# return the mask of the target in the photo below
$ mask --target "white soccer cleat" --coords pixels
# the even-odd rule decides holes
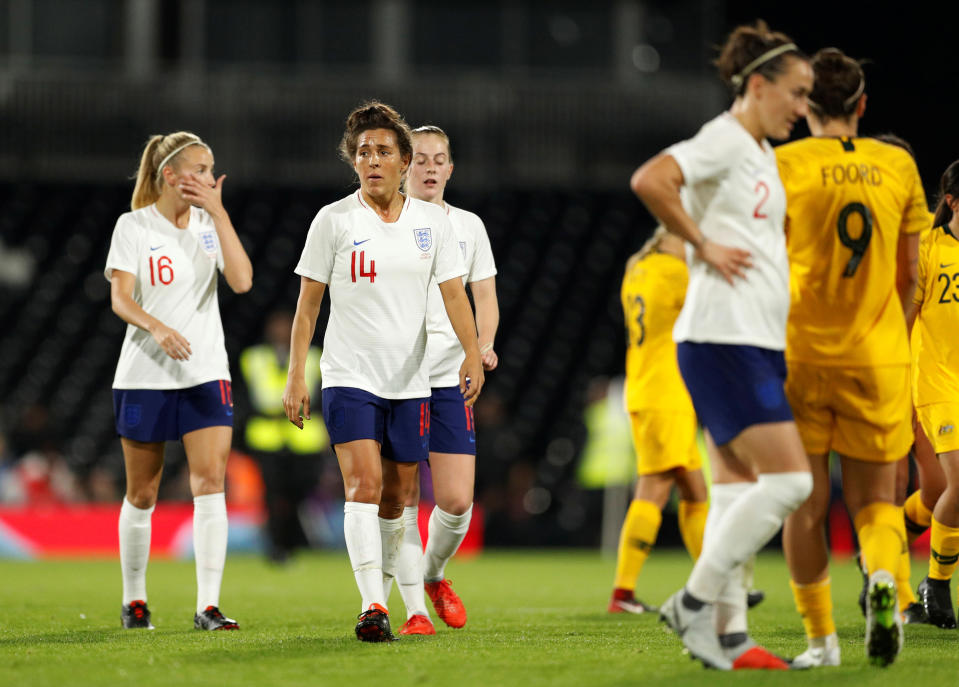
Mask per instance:
[[[705,666],[723,670],[731,670],[733,666],[720,644],[714,625],[714,609],[712,604],[704,603],[698,611],[683,606],[684,589],[680,589],[665,601],[660,608],[660,619],[668,625],[679,637],[691,656],[701,661]]]
[[[793,659],[790,666],[794,669],[805,669],[841,665],[841,657],[837,634],[833,633],[824,637],[812,638],[807,641],[809,645],[807,650]]]

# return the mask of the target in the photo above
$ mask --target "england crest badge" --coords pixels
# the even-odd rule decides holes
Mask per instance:
[[[205,231],[199,234],[199,240],[204,251],[208,254],[215,254],[217,251],[217,245],[214,231]]]
[[[424,228],[417,228],[413,229],[414,237],[417,247],[422,251],[426,252],[431,248],[432,244],[431,227],[426,227]]]

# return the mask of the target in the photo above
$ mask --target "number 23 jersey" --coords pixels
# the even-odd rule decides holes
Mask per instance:
[[[220,379],[231,380],[217,298],[217,271],[223,269],[223,258],[212,218],[201,208],[191,207],[189,223],[185,229],[178,228],[158,212],[155,204],[121,215],[114,229],[104,275],[110,281],[114,268],[135,275],[133,298],[147,313],[178,332],[189,342],[192,353],[188,361],[178,361],[170,358],[154,340],[150,332],[128,324],[112,387],[119,389],[181,389]]]
[[[421,398],[430,396],[429,369],[426,356],[427,329],[426,325],[427,295],[431,277],[439,284],[466,273],[453,229],[443,207],[407,197],[398,220],[384,223],[358,192],[322,208],[311,225],[296,273],[329,286],[331,306],[321,359],[322,387],[354,387],[387,399]]]
[[[780,174],[787,193],[787,244],[791,273],[791,308],[787,328],[787,360],[826,366],[871,366],[909,364],[910,354],[902,310],[896,288],[898,242],[901,234],[916,233],[929,227],[929,213],[919,175],[912,157],[902,148],[867,138],[808,137],[776,148]]]
[[[916,407],[936,403],[959,403],[959,347],[956,343],[956,333],[959,329],[959,240],[944,227],[938,227],[923,235],[920,246],[919,263],[919,281],[913,300],[919,307],[919,313],[913,331],[914,355],[916,359],[913,374],[915,401]]]

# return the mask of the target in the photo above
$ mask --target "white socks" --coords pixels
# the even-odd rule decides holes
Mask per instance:
[[[422,568],[423,554],[423,548],[418,526],[418,506],[405,507],[402,518],[405,526],[397,563],[396,576],[401,596],[406,607],[408,618],[417,615],[429,616],[426,606]]]
[[[362,603],[361,611],[367,610],[371,604],[377,603],[387,607],[383,592],[383,556],[378,513],[380,507],[376,504],[353,502],[345,502],[344,507],[344,531],[347,548],[354,575],[361,595]]]
[[[753,560],[754,556],[746,562],[733,569],[715,602],[714,621],[717,634],[722,635],[747,632],[747,592],[744,567]],[[705,527],[704,540],[714,535],[718,524],[722,519],[731,504],[744,492],[753,486],[754,482],[737,482],[735,483],[713,484],[710,491],[710,505]]]
[[[707,603],[715,603],[734,569],[762,548],[780,528],[785,517],[799,506],[808,496],[812,488],[812,478],[809,472],[764,473],[733,501],[704,540],[703,550],[685,587],[692,596]]]
[[[144,509],[135,508],[125,497],[121,507],[118,526],[120,558],[123,588],[122,604],[126,605],[135,600],[147,601],[146,584],[146,571],[150,552],[151,532],[151,517],[155,507]]]
[[[428,539],[423,561],[423,577],[426,582],[434,582],[444,579],[445,566],[458,549],[468,530],[472,512],[472,504],[463,515],[453,515],[444,511],[437,506],[434,507],[429,521]]]
[[[221,492],[194,497],[193,539],[196,564],[197,588],[197,613],[200,613],[209,606],[219,607],[219,597],[227,549],[228,531],[228,523],[225,494]]]
[[[397,562],[399,557],[401,540],[404,533],[404,520],[402,516],[395,519],[386,519],[378,517],[381,538],[382,558],[383,599],[388,602],[394,578],[396,576]]]

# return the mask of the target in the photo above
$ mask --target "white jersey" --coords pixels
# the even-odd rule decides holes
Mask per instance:
[[[465,353],[451,325],[438,284],[435,280],[430,283],[427,317],[427,353],[430,369],[430,386],[435,388],[459,386],[459,370],[465,357]],[[480,281],[496,275],[496,268],[488,236],[482,220],[474,213],[446,204],[446,210],[451,222],[465,266],[466,274],[463,278],[464,283]]]
[[[706,123],[693,138],[673,145],[664,151],[676,160],[684,176],[684,206],[705,237],[718,244],[745,249],[750,252],[753,266],[745,270],[745,279],[736,276],[732,285],[704,262],[695,258],[690,261],[689,282],[684,305],[675,325],[673,335],[677,342],[685,341],[749,345],[775,350],[785,350],[785,331],[790,301],[789,272],[784,226],[786,199],[773,148],[765,139],[760,145],[728,111]]]
[[[386,399],[423,398],[430,396],[429,373],[426,355],[426,314],[428,286],[433,278],[440,283],[466,273],[452,227],[444,210],[437,205],[407,197],[399,217],[394,223],[384,223],[358,192],[322,208],[312,223],[295,273],[329,285],[331,310],[324,341],[321,365],[322,387],[353,387]]]
[[[189,342],[192,353],[188,361],[178,361],[168,356],[147,331],[131,324],[127,328],[113,384],[116,389],[180,389],[230,377],[217,296],[218,269],[223,270],[223,258],[212,218],[203,209],[192,207],[188,227],[181,230],[159,213],[155,204],[121,215],[114,229],[104,275],[110,281],[114,269],[135,275],[133,298],[147,313],[178,332]]]

